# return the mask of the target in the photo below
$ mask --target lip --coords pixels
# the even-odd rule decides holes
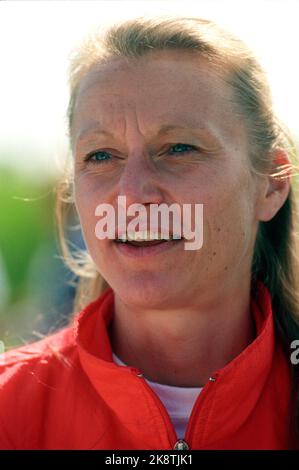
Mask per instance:
[[[131,245],[125,243],[117,242],[113,242],[113,246],[114,246],[117,252],[126,257],[138,259],[139,258],[147,258],[181,247],[182,243],[185,239],[175,240],[176,241],[171,240],[160,243],[152,246],[142,247],[135,247]]]
[[[164,228],[151,227],[151,231],[159,234],[159,236],[169,237],[173,238],[174,236],[174,234],[172,230]],[[115,238],[120,238],[124,235],[127,235],[127,230],[120,230],[118,233],[118,229],[116,229]],[[145,226],[143,227],[145,228],[141,228],[137,231],[135,232],[138,233],[144,231],[149,231],[150,229]],[[181,237],[181,233],[177,236]]]

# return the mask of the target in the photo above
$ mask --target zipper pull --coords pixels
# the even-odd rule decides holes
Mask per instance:
[[[175,450],[189,450],[189,447],[186,441],[182,439],[179,439],[175,444],[173,448]]]

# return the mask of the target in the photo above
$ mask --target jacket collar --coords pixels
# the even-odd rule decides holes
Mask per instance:
[[[212,407],[213,421],[213,441],[219,440],[233,432],[244,422],[256,404],[269,376],[272,366],[275,346],[274,327],[270,293],[262,282],[256,282],[256,295],[251,297],[251,303],[250,307],[256,326],[256,338],[236,357],[227,365],[213,374],[218,383],[214,394],[209,394],[213,399]],[[99,394],[114,411],[122,421],[133,424],[131,420],[144,423],[153,421],[153,413],[144,397],[144,390],[138,377],[138,370],[133,367],[125,367],[117,365],[113,361],[108,329],[113,316],[114,308],[114,293],[110,287],[95,301],[89,304],[75,319],[75,336],[81,364],[89,379]],[[160,430],[156,437],[151,433],[151,446],[169,446],[169,436]],[[205,440],[201,434],[203,430],[195,426],[192,432],[192,442],[208,443],[210,438],[208,429],[205,430]],[[148,443],[149,436],[147,426],[140,426],[140,438]],[[132,418],[132,404],[134,404],[134,417]],[[236,408],[238,412],[238,416],[236,421]]]

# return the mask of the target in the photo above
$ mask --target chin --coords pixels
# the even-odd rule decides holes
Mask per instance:
[[[176,306],[177,289],[175,285],[170,285],[169,280],[165,282],[161,281],[161,279],[146,279],[142,276],[139,276],[134,279],[128,278],[125,283],[123,281],[111,283],[111,286],[114,291],[119,297],[123,303],[139,308],[146,309],[156,309],[169,308],[172,303]]]

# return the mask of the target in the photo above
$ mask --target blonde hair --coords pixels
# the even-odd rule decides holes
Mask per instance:
[[[114,58],[136,59],[153,51],[176,49],[192,52],[204,58],[218,71],[231,87],[237,111],[247,124],[250,146],[250,159],[252,170],[258,175],[270,174],[276,178],[283,178],[295,170],[296,158],[296,150],[288,132],[274,115],[272,104],[271,95],[265,74],[253,54],[243,42],[210,21],[196,18],[158,17],[153,18],[137,18],[112,26],[105,34],[93,33],[72,53],[69,73],[70,97],[67,115],[70,141],[72,136],[72,123],[78,90],[82,80],[90,70]],[[262,280],[269,289],[272,297],[276,328],[289,355],[290,349],[290,342],[298,337],[299,310],[297,236],[298,217],[295,202],[293,186],[285,203],[272,220],[259,224],[252,265],[252,292],[254,296],[254,284],[257,279]],[[67,206],[72,205],[72,177],[70,174],[59,189],[57,201],[57,213],[61,244],[66,263],[80,277],[74,309],[79,310],[109,286],[97,271],[88,253],[71,255],[64,237],[63,226]],[[275,148],[286,150],[293,162],[289,165],[272,166],[271,153]],[[299,374],[294,365],[294,384]]]

